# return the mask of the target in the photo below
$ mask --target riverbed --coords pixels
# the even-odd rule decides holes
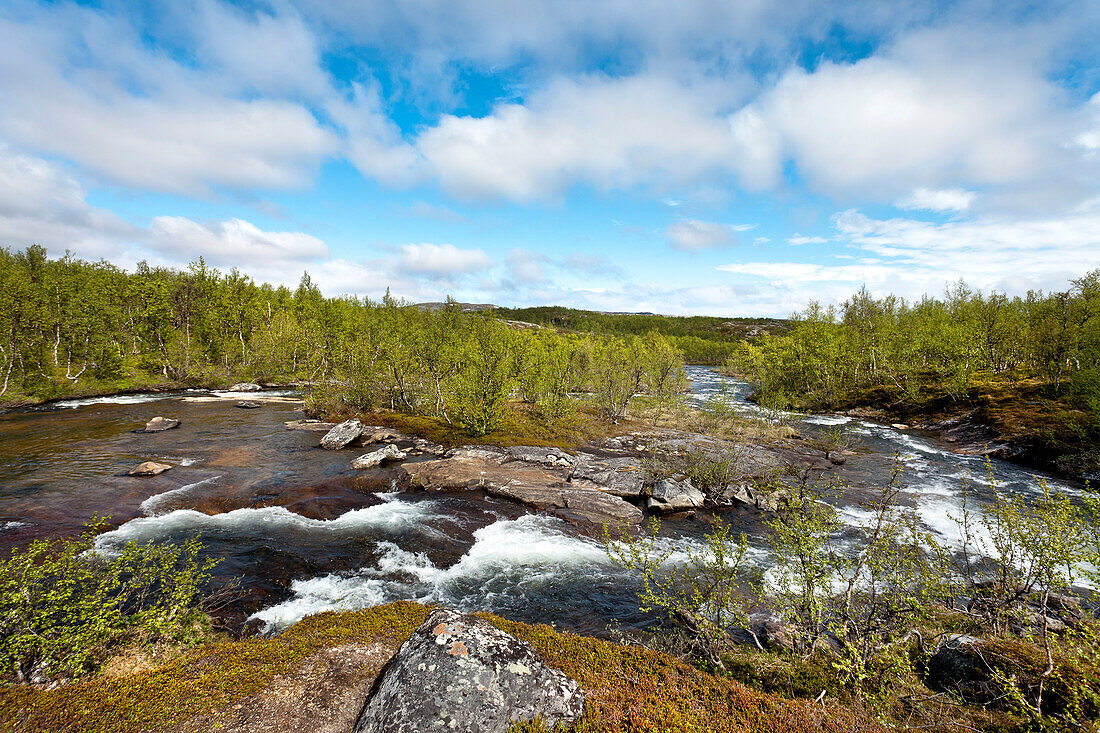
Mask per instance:
[[[612,629],[645,625],[651,619],[637,610],[635,577],[610,563],[600,543],[562,520],[476,493],[399,493],[377,472],[357,472],[348,465],[360,450],[327,451],[318,447],[319,433],[287,430],[283,423],[304,416],[292,392],[260,392],[263,408],[237,409],[235,395],[195,391],[76,400],[0,414],[0,549],[77,531],[95,515],[106,516],[112,530],[98,537],[97,546],[106,553],[130,541],[176,542],[198,536],[207,555],[219,559],[217,583],[239,582],[239,597],[224,610],[227,622],[276,630],[309,614],[330,609],[350,609],[401,599],[498,612],[519,620],[547,623],[575,632],[602,635]],[[705,367],[688,367],[696,402],[723,393],[738,411],[758,419],[787,421],[807,439],[825,430],[844,429],[853,443],[843,477],[859,487],[886,481],[899,461],[906,500],[918,509],[926,526],[948,541],[958,535],[952,516],[959,513],[964,487],[980,502],[994,490],[1035,496],[1045,480],[1054,491],[1076,493],[1079,487],[993,459],[991,486],[983,458],[956,455],[932,436],[837,415],[803,416],[763,412],[746,400],[748,385],[721,378]],[[665,522],[662,543],[675,559],[685,557],[711,525],[688,519]],[[754,561],[766,566],[759,513],[743,507],[722,513],[736,530],[749,533]],[[134,479],[125,472],[145,459],[166,462],[174,467],[160,476]],[[162,433],[134,433],[154,414],[177,418],[182,426]],[[835,498],[839,509],[855,522],[864,515],[856,493]]]

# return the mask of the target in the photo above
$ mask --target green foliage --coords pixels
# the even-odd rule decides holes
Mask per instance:
[[[473,436],[481,436],[493,430],[502,419],[505,405],[513,390],[513,334],[486,319],[479,319],[472,327],[472,337],[467,343],[463,355],[463,366],[455,391],[454,410],[457,421]]]
[[[76,677],[94,670],[110,646],[135,637],[188,643],[200,640],[195,631],[206,619],[200,609],[200,591],[210,578],[209,571],[217,561],[198,561],[199,545],[193,539],[181,545],[126,545],[118,555],[105,556],[92,550],[95,535],[104,529],[105,521],[96,519],[77,538],[54,541],[38,540],[0,562],[0,667],[21,680],[36,676],[49,678],[57,676]]]
[[[637,571],[641,576],[640,607],[645,613],[657,609],[685,627],[697,641],[696,650],[716,667],[722,668],[721,652],[730,642],[730,629],[748,627],[752,593],[746,558],[748,547],[744,534],[734,538],[728,526],[722,524],[705,536],[702,548],[689,550],[685,563],[670,562],[673,552],[671,548],[662,549],[659,537],[660,521],[652,517],[646,533],[638,535],[626,533],[616,538],[604,527],[605,547],[611,559],[627,569]]]
[[[1100,405],[1100,317],[1100,270],[1072,282],[1071,290],[1053,293],[1031,292],[1024,298],[972,291],[961,282],[948,289],[942,299],[928,298],[910,304],[892,295],[876,300],[863,289],[836,309],[823,309],[815,303],[791,319],[789,331],[740,344],[727,363],[729,371],[747,376],[759,385],[762,399],[777,399],[804,408],[833,408],[853,402],[862,392],[881,388],[908,402],[919,402],[925,394],[944,393],[955,401],[967,398],[977,375],[1017,374],[1023,377],[1041,376],[1056,395],[1066,392],[1096,419]]]

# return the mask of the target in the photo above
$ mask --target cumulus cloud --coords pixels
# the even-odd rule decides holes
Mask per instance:
[[[164,255],[191,260],[200,256],[213,265],[230,267],[260,264],[267,268],[278,266],[291,268],[331,256],[328,248],[319,238],[299,232],[276,232],[264,231],[249,222],[235,218],[219,223],[204,225],[184,217],[172,216],[161,216],[153,219],[149,231],[148,246]]]
[[[935,190],[922,187],[915,189],[908,195],[895,202],[896,207],[910,210],[919,209],[941,212],[951,211],[958,212],[966,211],[974,200],[975,192],[958,188]]]
[[[64,5],[37,10],[19,21],[0,19],[0,136],[22,147],[64,156],[105,177],[124,184],[159,191],[203,193],[213,186],[266,189],[295,187],[307,182],[321,159],[335,149],[335,139],[302,104],[273,98],[236,96],[234,89],[220,88],[216,80],[164,53],[150,50],[137,32],[120,19],[91,9]]]
[[[789,245],[800,246],[810,244],[823,244],[828,241],[826,238],[818,236],[804,236],[796,233],[795,235],[785,240]]]
[[[695,252],[700,250],[733,246],[740,244],[738,233],[753,228],[753,225],[733,225],[696,220],[683,220],[674,223],[665,230],[665,234],[673,247],[682,251]]]
[[[415,144],[429,169],[450,194],[464,198],[503,198],[521,202],[554,197],[580,182],[602,190],[630,189],[641,186],[664,188],[691,185],[721,172],[732,149],[727,123],[717,114],[729,100],[731,91],[708,84],[693,88],[661,75],[643,74],[627,77],[586,76],[575,79],[558,78],[533,93],[524,104],[500,104],[486,117],[443,116],[437,125],[422,131]]]
[[[849,64],[825,62],[812,71],[791,68],[777,83],[731,117],[740,148],[739,167],[745,186],[763,188],[780,179],[783,164],[790,159],[813,188],[835,196],[861,195],[888,199],[941,189],[939,197],[923,196],[924,203],[959,206],[966,194],[948,197],[953,184],[997,186],[1022,184],[1033,178],[1047,176],[1069,161],[1063,149],[1071,134],[1065,123],[1071,115],[1058,87],[1045,78],[1042,54],[1020,52],[1011,39],[992,30],[985,41],[955,29],[912,33],[871,57]]]
[[[449,277],[483,271],[492,267],[495,263],[482,249],[460,249],[451,244],[438,245],[429,243],[401,245],[398,265],[402,271],[432,277]]]

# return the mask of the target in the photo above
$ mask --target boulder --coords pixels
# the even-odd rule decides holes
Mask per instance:
[[[694,510],[702,507],[705,499],[703,493],[693,486],[689,480],[679,481],[668,479],[661,479],[654,485],[647,506],[650,510],[665,513],[670,513]]]
[[[395,429],[384,427],[376,427],[374,428],[364,428],[362,442],[366,444],[383,442],[412,441],[413,438]]]
[[[419,733],[436,730],[476,733],[505,733],[517,723],[540,719],[548,727],[574,724],[584,713],[584,694],[574,680],[547,666],[529,645],[499,630],[483,619],[445,609],[435,609],[380,671],[355,725],[354,733]]]
[[[153,476],[158,475],[172,468],[172,465],[151,461],[146,461],[134,467],[128,471],[128,475],[133,476]]]
[[[297,430],[317,432],[328,432],[337,425],[336,423],[326,422],[313,419],[306,419],[302,420],[295,420],[283,422],[287,430]]]
[[[380,449],[363,455],[355,459],[351,463],[351,467],[355,469],[367,469],[376,467],[388,460],[401,460],[406,458],[406,454],[398,449],[396,445],[390,444]]]
[[[157,416],[147,422],[144,429],[145,432],[159,432],[178,427],[180,423],[179,419],[168,418]]]
[[[239,400],[235,405],[236,407],[244,409],[254,409],[263,407],[263,402],[252,400]]]
[[[501,486],[489,486],[486,490],[491,496],[516,501],[540,510],[554,509],[556,513],[566,512],[569,520],[582,519],[594,525],[608,524],[615,525],[640,523],[645,516],[639,508],[619,497],[589,489],[575,489],[515,483]]]
[[[984,661],[982,650],[983,641],[975,637],[958,634],[945,636],[936,646],[926,665],[926,682],[931,689],[941,692],[951,692],[959,695],[965,700],[978,703],[987,702],[994,696],[991,681],[990,669]]]
[[[353,418],[337,425],[330,429],[322,439],[320,445],[325,448],[331,450],[337,450],[344,447],[361,436],[363,429],[361,422],[358,418]]]
[[[424,454],[443,455],[447,450],[440,444],[421,438],[414,439],[414,450]]]
[[[238,383],[228,388],[228,392],[255,392],[260,391],[263,389],[260,384],[250,383]]]
[[[752,496],[748,488],[742,484],[729,484],[720,496],[722,503],[729,505],[742,505],[755,506]]]
[[[617,496],[628,498],[640,497],[644,493],[646,476],[637,459],[626,457],[605,458],[583,453],[576,456],[574,468],[570,482],[579,488],[596,489]]]

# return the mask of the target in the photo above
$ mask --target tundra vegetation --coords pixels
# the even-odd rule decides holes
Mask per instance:
[[[785,497],[765,524],[763,542],[767,557],[754,556],[746,537],[720,521],[698,549],[676,559],[661,538],[660,520],[652,519],[646,533],[604,533],[609,557],[639,574],[641,608],[662,613],[670,626],[652,636],[641,634],[636,640],[668,650],[713,671],[772,692],[843,700],[894,728],[1027,731],[1094,730],[1100,719],[1100,623],[1079,602],[1083,581],[1095,584],[1100,564],[1100,500],[1090,494],[1076,501],[1046,489],[1033,502],[1005,494],[990,470],[985,482],[995,498],[989,503],[965,502],[955,520],[958,538],[949,541],[932,534],[903,500],[897,474],[875,491],[854,520],[843,520],[829,502],[848,488],[835,479],[807,472],[769,479]],[[939,670],[941,650],[964,649],[948,674]]]
[[[863,289],[836,308],[813,303],[790,319],[788,330],[740,343],[727,362],[726,371],[746,378],[758,385],[761,403],[804,410],[832,410],[856,407],[877,407],[902,420],[950,416],[970,411],[1003,437],[1027,443],[1036,462],[1053,456],[1052,468],[1081,474],[1100,465],[1100,455],[1095,448],[1100,432],[1100,270],[1074,280],[1065,292],[1031,292],[1024,297],[974,291],[961,282],[947,290],[942,298],[927,297],[911,303],[894,296],[875,298]]]
[[[435,419],[474,436],[487,434],[520,412],[550,426],[568,425],[582,406],[609,422],[622,421],[632,394],[644,390],[666,407],[684,384],[681,352],[656,330],[638,335],[563,334],[551,329],[519,329],[499,318],[463,311],[451,301],[438,308],[418,308],[386,296],[379,302],[351,297],[325,298],[306,273],[296,289],[258,285],[237,270],[222,273],[199,260],[183,271],[141,265],[131,274],[105,262],[91,263],[68,256],[51,261],[40,246],[19,253],[0,248],[0,398],[10,403],[155,386],[222,386],[237,381],[302,384],[312,410],[332,415],[383,410]]]

